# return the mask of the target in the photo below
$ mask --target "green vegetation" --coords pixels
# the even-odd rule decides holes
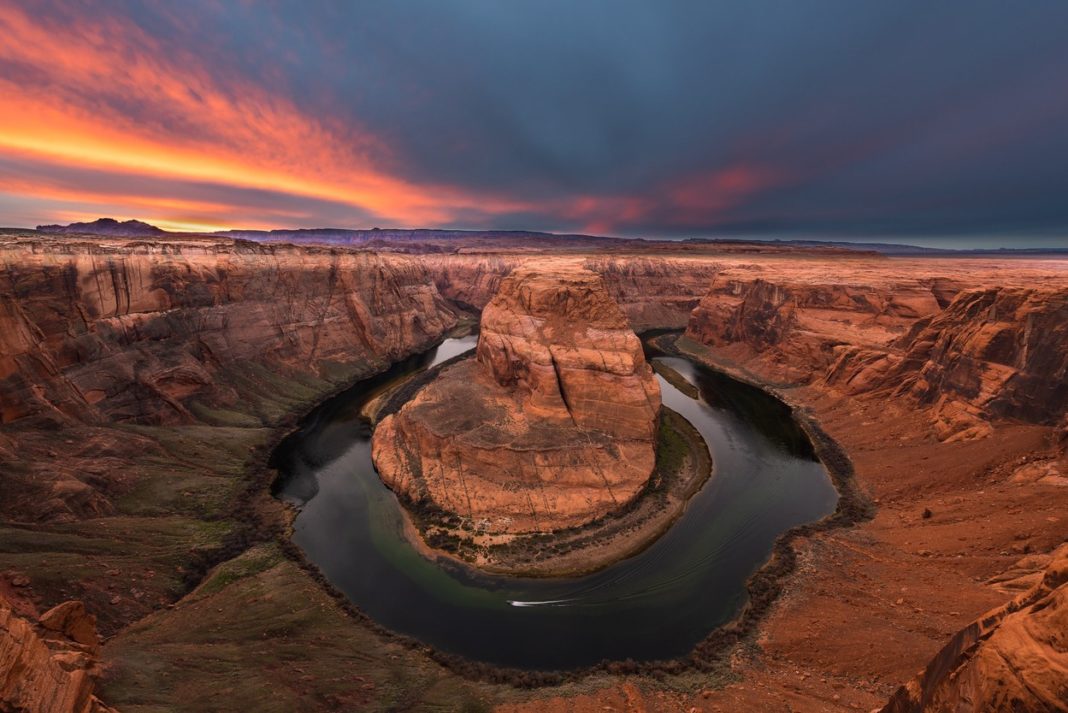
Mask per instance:
[[[284,558],[282,554],[274,544],[264,544],[251,548],[241,555],[216,567],[199,587],[192,593],[191,598],[195,599],[215,594],[237,581],[266,571],[283,562]]]
[[[673,474],[678,472],[683,466],[691,450],[690,439],[680,431],[679,420],[685,420],[674,412],[665,409],[661,417],[659,427],[656,460],[656,466],[658,474]]]

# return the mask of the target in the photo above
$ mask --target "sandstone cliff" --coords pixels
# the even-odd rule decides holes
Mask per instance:
[[[659,386],[622,311],[610,298],[599,276],[581,269],[549,271],[523,267],[502,280],[500,291],[484,310],[476,360],[467,360],[447,368],[396,414],[386,417],[375,430],[372,453],[382,478],[390,487],[413,502],[433,505],[470,520],[482,531],[512,533],[550,530],[586,523],[632,500],[647,482],[655,463],[655,441],[660,402]]]
[[[990,419],[1009,418],[1047,425],[1057,424],[1068,411],[1068,290],[994,288],[967,291],[959,295],[942,313],[917,323],[908,337],[902,341],[903,357],[884,377],[882,384],[933,408],[939,435],[944,438],[985,434]]]
[[[461,255],[429,255],[422,259],[442,295],[464,306],[481,311],[497,293],[502,279],[515,268],[524,264],[551,265],[565,270],[580,266],[601,275],[611,296],[623,310],[635,331],[658,328],[683,328],[719,269],[716,262],[705,259],[675,259],[635,255],[593,258],[520,255],[495,256]]]
[[[111,709],[102,705],[93,694],[99,645],[94,618],[86,612],[81,602],[71,601],[58,605],[34,622],[16,613],[5,598],[0,594],[0,710],[30,713],[105,713]]]
[[[415,258],[254,245],[222,240],[197,240],[150,243],[121,241],[75,242],[39,239],[0,241],[0,420],[8,434],[0,437],[0,516],[17,521],[70,520],[111,514],[113,497],[129,490],[143,469],[127,467],[131,458],[162,457],[160,446],[132,430],[112,431],[113,424],[266,426],[322,395],[431,344],[456,324],[457,316]],[[56,424],[69,430],[61,443],[54,434]]]
[[[460,305],[476,311],[481,311],[497,293],[502,279],[510,272],[529,258],[525,256],[483,256],[429,255],[423,257],[421,261],[429,272],[439,292],[444,296]]]
[[[893,341],[903,336],[917,319],[939,313],[940,305],[934,290],[920,282],[904,283],[878,288],[862,284],[773,282],[762,278],[750,280],[719,278],[690,316],[686,335],[695,341],[724,350],[725,354],[748,365],[773,380],[805,384],[820,378],[847,353],[856,358],[858,350],[885,352]]]
[[[954,636],[915,679],[900,689],[880,713],[1047,713],[1068,711],[1068,544],[1055,551],[1039,583],[1009,603],[986,614]]]
[[[633,329],[637,331],[660,328],[682,328],[686,326],[691,312],[699,303],[720,268],[716,263],[703,260],[665,259],[653,257],[628,256],[588,259],[584,261],[584,267],[601,275],[610,294],[626,313]]]
[[[717,280],[690,317],[686,335],[772,381],[801,384],[857,396],[870,394],[885,398],[905,397],[930,411],[936,434],[942,440],[977,437],[988,434],[991,420],[1007,418],[1052,426],[1064,416],[1068,403],[1068,289],[1004,287],[955,292],[942,280],[875,286],[754,281]]]
[[[455,323],[455,315],[434,288],[423,268],[413,259],[353,253],[332,254],[213,241],[204,245],[42,246],[43,251],[4,251],[0,292],[0,422],[35,416],[62,422],[72,418],[88,422],[186,423],[196,421],[195,401],[214,408],[240,397],[231,384],[215,382],[229,368],[301,369],[331,380],[355,362],[389,361],[430,343]]]

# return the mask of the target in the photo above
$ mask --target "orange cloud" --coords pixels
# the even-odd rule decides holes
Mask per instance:
[[[783,176],[767,168],[742,164],[734,164],[726,168],[686,178],[669,187],[667,193],[670,204],[676,209],[698,218],[713,216],[740,205],[753,196],[781,182]]]
[[[743,205],[763,192],[786,182],[787,178],[783,172],[766,167],[737,163],[723,168],[669,181],[658,189],[642,195],[582,196],[561,207],[559,214],[582,224],[582,230],[593,233],[603,233],[628,229],[655,221],[662,225],[684,226],[693,225],[713,225],[727,217],[730,211]]]
[[[246,83],[225,86],[193,57],[168,55],[152,38],[130,23],[114,19],[87,19],[76,28],[44,24],[16,8],[0,4],[0,34],[19,41],[0,43],[0,61],[19,70],[0,76],[0,95],[4,96],[4,111],[0,113],[0,152],[10,156],[130,174],[209,182],[340,202],[380,216],[383,220],[417,224],[442,223],[462,210],[499,211],[524,209],[527,205],[506,199],[469,195],[450,186],[419,185],[390,175],[376,166],[374,158],[388,156],[388,147],[357,127],[331,128],[287,101]],[[48,187],[25,185],[19,189],[28,195],[47,196]],[[163,214],[180,206],[157,204]],[[224,219],[226,206],[216,206],[213,212]],[[116,106],[134,107],[132,111],[120,111]]]

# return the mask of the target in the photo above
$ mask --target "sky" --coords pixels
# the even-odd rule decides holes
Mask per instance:
[[[358,2],[239,0],[69,2],[0,0],[0,225],[21,226],[109,217],[141,219],[172,230],[319,227],[421,227],[548,230],[656,238],[735,237],[884,240],[950,246],[1068,246],[1068,1],[939,0],[509,0],[362,0]]]

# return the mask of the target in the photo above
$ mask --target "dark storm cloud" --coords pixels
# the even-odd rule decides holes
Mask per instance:
[[[109,3],[106,11],[85,4],[41,3],[34,11],[51,22],[77,24],[96,11],[130,22],[149,40],[144,51],[194,57],[212,72],[220,92],[239,100],[251,85],[292,103],[344,141],[376,140],[360,152],[391,177],[416,185],[452,187],[465,195],[514,200],[519,206],[452,206],[438,223],[456,226],[586,230],[648,235],[775,234],[962,236],[997,233],[1035,243],[1068,235],[1068,4],[1063,2],[795,1],[704,2],[423,0],[320,3],[191,1],[182,3]],[[97,100],[158,130],[187,138],[216,129],[127,96],[102,93]],[[304,198],[305,226],[374,215]],[[256,200],[223,190],[223,200],[254,208]]]

